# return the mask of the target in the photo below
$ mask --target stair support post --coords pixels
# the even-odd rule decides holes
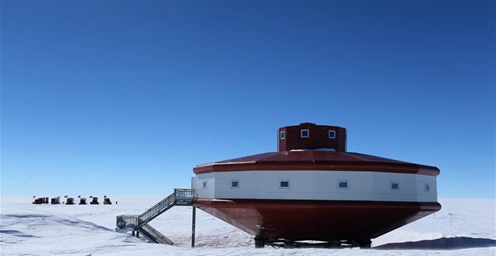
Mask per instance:
[[[193,206],[192,211],[192,232],[191,247],[194,248],[195,246],[195,236],[196,220],[196,208],[197,207]]]

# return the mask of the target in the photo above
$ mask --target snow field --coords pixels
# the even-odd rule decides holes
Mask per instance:
[[[128,233],[115,232],[115,216],[122,214],[140,214],[165,196],[110,196],[113,202],[118,201],[118,205],[32,205],[30,196],[1,196],[1,211],[0,236],[1,255],[269,255],[392,255],[496,255],[496,242],[490,247],[475,246],[471,244],[464,245],[466,249],[426,250],[416,247],[412,250],[346,249],[276,249],[269,247],[262,249],[254,249],[253,237],[198,209],[196,224],[196,248],[190,248],[192,207],[174,207],[149,223],[154,227],[175,242],[174,246],[147,243],[146,240],[133,237]],[[441,211],[373,240],[373,247],[395,243],[402,243],[410,241],[421,241],[444,238],[461,237],[495,240],[495,199],[440,199],[443,207]]]

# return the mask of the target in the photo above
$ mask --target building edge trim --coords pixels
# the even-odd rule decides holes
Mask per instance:
[[[202,174],[218,172],[256,171],[306,171],[354,171],[377,172],[408,174],[418,174],[437,177],[440,173],[440,170],[436,167],[412,164],[399,164],[377,163],[372,164],[368,163],[360,164],[320,163],[316,162],[304,163],[287,161],[289,162],[259,163],[224,164],[214,164],[196,167],[192,170],[196,174]]]

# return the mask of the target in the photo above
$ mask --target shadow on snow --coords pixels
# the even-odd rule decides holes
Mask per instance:
[[[460,237],[455,237],[447,238],[443,237],[438,239],[430,240],[424,240],[412,242],[392,243],[381,245],[373,248],[376,249],[383,249],[387,250],[392,249],[399,249],[433,250],[437,250],[464,249],[472,248],[489,247],[496,247],[496,240],[484,238]]]

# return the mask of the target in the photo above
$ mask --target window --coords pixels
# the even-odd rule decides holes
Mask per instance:
[[[285,138],[285,131],[281,131],[280,134],[280,140],[284,140]]]
[[[335,139],[336,137],[336,132],[333,130],[329,130],[329,138],[331,139]]]
[[[203,189],[206,189],[207,187],[207,181],[203,181]]]
[[[279,188],[285,188],[289,189],[290,187],[290,181],[288,180],[282,180],[281,179]]]
[[[239,188],[239,180],[231,180],[231,188]]]
[[[308,138],[309,136],[309,129],[301,129],[301,138]]]
[[[399,191],[399,183],[397,182],[391,182],[391,190],[397,191],[398,189]]]
[[[424,191],[426,192],[430,192],[430,187],[428,183],[426,183],[424,187]]]
[[[338,181],[338,189],[348,189],[348,181],[346,180],[342,180]]]

